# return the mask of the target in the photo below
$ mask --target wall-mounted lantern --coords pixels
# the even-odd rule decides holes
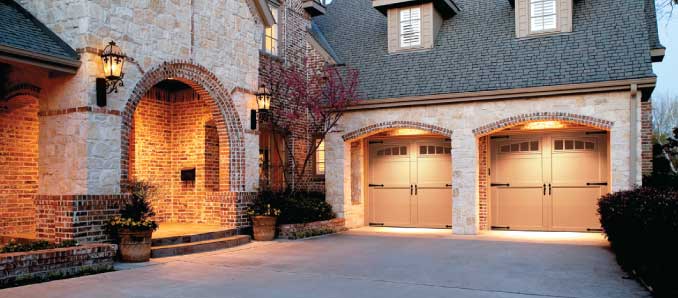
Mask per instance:
[[[102,106],[106,106],[106,95],[114,92],[117,93],[117,88],[124,85],[123,81],[124,75],[123,69],[127,56],[123,53],[121,49],[115,42],[111,41],[104,49],[101,55],[104,75],[104,78],[97,78],[96,86],[97,88],[97,105]]]
[[[262,116],[270,110],[271,96],[270,90],[263,84],[259,86],[256,94],[257,106],[258,110],[251,110],[251,130],[255,130],[257,126],[257,112],[261,113]]]

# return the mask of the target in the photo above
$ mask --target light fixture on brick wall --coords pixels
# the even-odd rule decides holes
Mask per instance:
[[[270,90],[266,86],[265,84],[261,84],[258,89],[256,94],[257,106],[258,110],[251,110],[251,130],[255,130],[257,126],[257,112],[262,114],[262,116],[270,110],[271,96]]]
[[[123,81],[124,75],[123,68],[127,57],[115,42],[111,41],[104,49],[101,55],[104,75],[104,78],[97,78],[96,82],[97,92],[97,105],[102,106],[106,106],[106,95],[114,92],[117,93],[117,88],[120,86],[124,86]]]

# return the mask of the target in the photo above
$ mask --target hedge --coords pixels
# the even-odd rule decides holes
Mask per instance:
[[[601,224],[620,265],[625,270],[644,282],[657,297],[678,297],[678,283],[676,279],[678,275],[678,192],[675,188],[667,187],[662,188],[648,187],[643,187],[632,190],[613,193],[602,197],[599,202],[599,211]]]
[[[254,206],[265,206],[270,205],[271,208],[275,208],[280,210],[280,214],[278,217],[277,224],[294,224],[328,220],[336,217],[331,205],[325,201],[325,194],[320,192],[278,192],[264,191],[259,194]]]

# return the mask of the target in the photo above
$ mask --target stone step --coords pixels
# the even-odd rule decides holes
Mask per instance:
[[[216,250],[221,249],[229,248],[249,243],[250,241],[250,236],[246,235],[237,235],[223,238],[200,241],[169,245],[155,246],[151,247],[151,258],[157,258],[166,257],[196,253]]]
[[[230,229],[226,230],[222,230],[216,231],[211,232],[201,233],[190,235],[170,236],[161,238],[156,238],[152,239],[152,246],[163,246],[197,242],[201,241],[212,240],[234,236],[238,234],[236,229]]]

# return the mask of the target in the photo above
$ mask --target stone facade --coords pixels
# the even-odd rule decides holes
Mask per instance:
[[[481,229],[488,229],[487,189],[479,189],[487,187],[486,167],[487,159],[486,135],[500,129],[535,120],[559,120],[582,124],[609,131],[611,142],[610,158],[611,164],[610,182],[612,191],[627,189],[641,183],[640,167],[640,152],[637,157],[631,154],[633,146],[640,143],[640,136],[633,131],[640,126],[640,120],[632,111],[639,111],[639,99],[628,92],[609,92],[498,101],[487,101],[429,106],[352,111],[346,114],[337,128],[329,137],[327,143],[327,168],[334,169],[327,174],[327,198],[341,218],[346,218],[347,226],[352,227],[365,225],[366,203],[357,205],[352,202],[352,170],[351,142],[391,128],[416,128],[451,137],[453,168],[453,231],[459,234],[475,234]],[[405,121],[400,119],[418,119]]]
[[[326,232],[330,231],[334,232],[338,232],[346,230],[344,218],[336,218],[330,220],[320,221],[302,224],[290,224],[280,225],[278,228],[278,237],[285,239],[295,239],[299,233],[305,233],[317,231],[322,231]]]

